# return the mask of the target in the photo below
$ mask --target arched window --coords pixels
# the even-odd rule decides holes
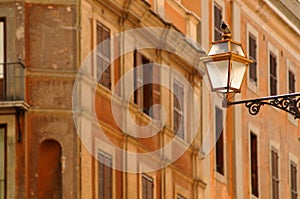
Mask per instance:
[[[59,143],[57,141],[53,140],[45,140],[40,144],[39,149],[38,173],[38,190],[39,198],[50,199],[58,199],[62,198],[62,184],[61,161],[61,147]]]

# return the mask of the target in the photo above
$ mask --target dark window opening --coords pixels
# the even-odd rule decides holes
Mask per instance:
[[[251,160],[251,182],[252,194],[256,196],[257,197],[259,196],[259,192],[258,177],[258,155],[257,136],[251,132],[250,141],[250,148],[251,152],[250,156]]]
[[[297,190],[297,165],[295,163],[291,162],[290,167],[290,178],[291,194],[291,198],[293,199],[297,199],[298,195]]]
[[[221,109],[217,107],[215,109],[215,134],[216,138],[218,138],[215,149],[216,151],[216,168],[217,172],[223,175],[224,175],[224,143],[223,138],[223,113]],[[219,139],[218,137],[219,135]]]
[[[276,56],[272,53],[270,53],[270,95],[277,95],[277,60]]]
[[[160,85],[152,82],[159,82],[160,76],[159,67],[154,64],[148,59],[140,53],[134,50],[134,68],[135,66],[134,73],[134,103],[138,105],[138,107],[142,109],[144,113],[155,119],[159,119],[160,115],[159,111],[150,110],[154,104],[160,104]]]

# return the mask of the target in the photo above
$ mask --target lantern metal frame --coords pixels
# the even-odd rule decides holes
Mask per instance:
[[[247,109],[251,115],[256,115],[259,113],[261,106],[266,105],[272,106],[282,110],[294,116],[295,120],[300,118],[300,92],[281,95],[277,95],[265,97],[246,100],[236,101],[230,101],[233,95],[241,92],[241,87],[243,83],[246,72],[244,74],[239,89],[230,86],[230,77],[231,67],[229,67],[228,66],[227,83],[226,87],[216,89],[212,87],[212,91],[215,92],[224,94],[223,97],[223,101],[222,105],[226,108],[233,105],[244,104]],[[248,66],[252,61],[245,56],[241,43],[231,40],[231,34],[222,34],[222,40],[218,41],[212,42],[211,46],[208,52],[212,49],[212,46],[216,44],[229,42],[230,43],[235,44],[241,47],[244,56],[232,52],[231,45],[228,45],[228,52],[225,52],[217,54],[209,55],[209,54],[205,57],[201,59],[205,64],[212,62],[220,61],[224,60],[228,60],[230,65],[231,66],[233,60],[241,63],[246,64],[246,70]],[[211,85],[213,85],[211,78],[207,70],[207,72],[209,79]],[[223,89],[227,92],[218,92]]]

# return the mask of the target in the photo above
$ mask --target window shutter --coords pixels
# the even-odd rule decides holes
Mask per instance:
[[[249,58],[254,62],[250,64],[249,69],[250,75],[249,75],[251,80],[254,80],[252,81],[257,82],[257,70],[256,53],[256,41],[255,37],[250,34],[249,37]]]
[[[216,139],[219,134],[219,137],[216,144],[216,166],[217,172],[223,175],[224,175],[224,151],[223,134],[223,114],[221,109],[217,107],[216,106],[215,113],[215,120],[216,137]]]
[[[118,37],[114,37],[114,52],[115,58],[117,55],[117,57],[114,62],[114,84],[116,85],[121,76],[120,59],[120,38]],[[120,95],[120,90],[116,90],[116,93]]]
[[[277,73],[276,68],[277,70],[277,65],[276,56],[271,53],[270,54],[270,94],[273,95],[277,95]]]
[[[222,11],[221,7],[220,9],[218,5],[214,5],[214,32],[215,40],[221,40],[221,37],[222,33],[220,29],[220,25],[222,20]]]
[[[158,84],[153,84],[152,87],[152,101],[153,103],[151,104],[160,104],[160,85]],[[152,64],[153,74],[153,82],[160,82],[160,67],[158,65],[154,64]],[[152,114],[154,119],[159,120],[160,118],[160,111],[154,111]]]
[[[138,87],[142,85],[142,72],[141,68],[135,68],[134,73],[134,89],[135,87],[134,96],[134,103],[136,103],[140,109],[141,108],[143,107],[143,89],[142,87]],[[134,52],[134,67],[140,66],[143,64],[142,60],[142,56],[136,49]]]
[[[106,87],[106,88],[111,89],[111,70],[109,65],[111,56],[110,51],[111,51],[110,40],[106,40],[110,38],[110,32],[109,28],[108,28],[98,21],[97,24],[97,45],[102,44],[100,45],[102,46],[97,46],[97,74],[103,73],[102,74],[99,83]],[[103,71],[106,66],[108,66],[104,72]]]

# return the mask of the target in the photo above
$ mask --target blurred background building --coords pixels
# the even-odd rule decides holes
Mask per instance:
[[[235,96],[234,100],[247,99],[289,93],[299,92],[300,56],[300,3],[296,0],[93,0],[24,0],[20,1],[0,0],[0,198],[131,198],[155,199],[164,198],[188,199],[217,198],[283,198],[298,199],[300,189],[300,144],[298,140],[300,133],[299,121],[287,113],[266,105],[257,116],[250,115],[244,106],[234,106],[224,110],[218,100],[211,100],[210,92],[203,81],[203,74],[195,70],[194,66],[202,65],[189,59],[196,55],[202,56],[209,48],[211,41],[221,39],[220,23],[224,19],[230,26],[234,40],[241,42],[247,56],[254,61],[248,68],[241,94]],[[190,141],[190,126],[195,122],[199,124],[195,138],[182,156],[167,166],[154,172],[136,173],[123,172],[109,167],[118,164],[125,168],[130,164],[126,161],[127,153],[117,154],[95,134],[88,138],[97,156],[95,158],[77,136],[85,131],[93,132],[94,122],[81,123],[76,130],[73,119],[72,95],[75,78],[81,64],[98,44],[120,32],[145,27],[156,27],[178,31],[185,36],[172,54],[159,49],[135,50],[116,59],[104,72],[96,89],[96,97],[79,98],[92,106],[82,108],[82,114],[87,121],[93,105],[95,108],[101,127],[113,143],[126,151],[144,153],[161,148],[176,136],[180,143]],[[115,123],[110,106],[112,94],[118,80],[128,71],[141,64],[165,64],[177,71],[190,83],[200,105],[200,120],[194,122],[193,114],[194,109],[186,104],[192,91],[185,87],[176,76],[167,78],[174,92],[156,84],[140,87],[132,95],[129,107],[133,120],[143,126],[154,120],[159,120],[162,113],[148,111],[151,106],[158,103],[166,108],[167,120],[160,132],[150,138],[137,138],[125,132]],[[109,48],[99,49],[94,57],[95,63],[109,63],[113,54],[117,54],[126,48],[121,37],[120,42],[110,41]],[[154,67],[152,71],[140,71],[127,86],[132,87],[139,84],[149,78],[164,81],[166,77]],[[206,134],[216,135],[222,132],[213,150],[205,157],[198,155]],[[94,64],[89,73],[95,76],[103,69]],[[162,153],[162,161],[169,161],[168,155]],[[184,56],[177,56],[175,51],[182,51]],[[178,101],[184,102],[184,107],[179,106]],[[148,165],[136,165],[143,168]]]

